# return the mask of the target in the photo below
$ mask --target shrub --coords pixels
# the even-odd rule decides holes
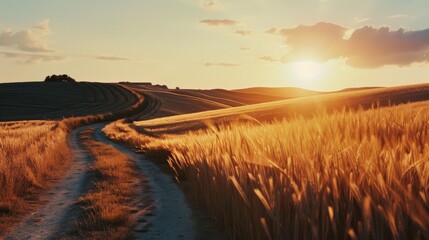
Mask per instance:
[[[47,76],[44,81],[45,82],[76,82],[76,80],[65,74],[61,75],[55,75],[55,74],[51,76]]]

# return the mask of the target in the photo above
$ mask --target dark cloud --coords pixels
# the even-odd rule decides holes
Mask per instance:
[[[235,31],[235,34],[243,36],[249,36],[251,33],[251,31],[242,30],[239,30]]]
[[[34,53],[28,53],[8,52],[0,51],[0,54],[4,56],[6,58],[15,59],[17,63],[28,64],[34,64],[38,63],[49,62],[60,61],[66,59],[66,57],[65,56],[57,55],[44,54]]]
[[[415,62],[423,62],[429,60],[429,29],[417,31],[405,31],[403,28],[392,32],[388,27],[376,28],[367,26],[360,29],[355,30],[347,41],[347,50],[346,54],[348,64],[355,67],[370,68],[374,68],[386,65],[397,65],[402,66],[409,65]]]
[[[205,63],[205,66],[208,67],[216,66],[227,67],[235,67],[240,66],[239,64],[235,64],[222,62],[218,62],[214,63],[210,62]]]
[[[234,21],[236,20],[226,19],[204,19],[206,20],[201,20],[200,23],[205,24],[211,26],[226,26],[238,24],[240,22]]]
[[[0,33],[0,46],[18,49],[22,51],[31,52],[53,52],[53,50],[48,47],[48,42],[42,38],[47,34],[50,33],[49,20],[43,20],[30,29],[21,30],[21,31],[14,32],[10,30],[5,30]]]
[[[429,29],[414,31],[407,31],[403,29],[396,30],[392,30],[388,27],[375,28],[371,26],[367,26],[353,30],[350,36],[346,39],[345,34],[348,29],[338,25],[330,23],[319,23],[314,25],[308,26],[301,25],[294,28],[284,29],[271,29],[266,32],[283,37],[286,43],[292,50],[282,58],[282,61],[287,62],[302,60],[326,61],[331,59],[344,58],[349,66],[361,68],[375,68],[387,65],[392,65],[405,66],[417,62],[425,62],[429,60]]]

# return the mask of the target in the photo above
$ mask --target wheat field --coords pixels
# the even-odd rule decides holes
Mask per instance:
[[[0,123],[0,164],[0,215],[5,214],[12,214],[18,211],[23,210],[25,203],[30,194],[44,188],[46,180],[54,177],[58,177],[61,172],[69,163],[71,156],[67,140],[68,130],[63,125],[56,121],[22,121],[18,122]]]
[[[149,154],[168,157],[168,162],[175,172],[177,180],[187,184],[189,193],[195,201],[206,208],[230,234],[233,239],[405,239],[429,239],[429,114],[428,101],[385,108],[360,109],[355,111],[342,110],[331,114],[322,111],[309,118],[298,117],[262,123],[237,123],[220,126],[209,125],[207,129],[178,134],[164,135],[155,139],[139,133],[130,126],[120,122],[112,124],[104,130],[111,139],[125,141]]]

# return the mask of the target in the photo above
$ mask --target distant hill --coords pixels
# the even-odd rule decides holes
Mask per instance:
[[[260,94],[264,95],[281,97],[286,99],[290,98],[294,98],[311,96],[318,95],[326,93],[324,92],[314,91],[300,88],[290,87],[283,87],[279,88],[269,87],[252,87],[254,88],[250,88],[231,90],[234,92],[253,94]]]
[[[356,88],[347,88],[337,91],[340,92],[346,92],[357,91],[364,90],[379,89],[384,87],[358,87]]]
[[[122,84],[144,93],[147,97],[152,98],[159,103],[154,106],[159,108],[151,115],[145,114],[144,119],[150,119],[175,115],[227,108],[274,101],[284,100],[284,97],[278,96],[260,94],[250,93],[244,93],[219,89],[204,90],[194,89],[170,89],[157,86],[150,83],[131,83],[123,82]]]

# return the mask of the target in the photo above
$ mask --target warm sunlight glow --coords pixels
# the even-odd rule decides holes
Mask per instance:
[[[310,61],[302,61],[304,62],[300,62],[294,63],[292,65],[292,69],[294,73],[295,76],[301,80],[317,80],[320,78],[322,70],[322,65],[319,63],[314,62]]]

